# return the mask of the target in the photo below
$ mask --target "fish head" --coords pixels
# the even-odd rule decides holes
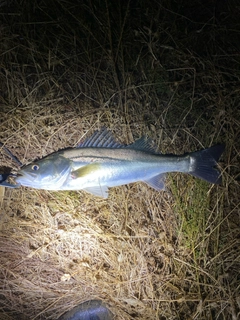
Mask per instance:
[[[24,186],[40,189],[53,190],[60,190],[63,184],[67,178],[71,171],[71,161],[63,156],[55,154],[53,154],[42,159],[34,162],[28,165],[24,166],[18,171],[17,175],[16,182]]]

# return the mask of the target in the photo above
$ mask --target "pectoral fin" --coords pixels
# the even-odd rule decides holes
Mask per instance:
[[[83,177],[87,177],[85,176],[92,174],[101,168],[101,164],[97,163],[91,163],[71,172],[71,176],[74,180],[75,179]]]

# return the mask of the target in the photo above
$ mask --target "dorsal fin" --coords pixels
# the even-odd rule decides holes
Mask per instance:
[[[126,148],[137,150],[143,151],[147,151],[152,153],[156,153],[155,149],[156,149],[151,139],[149,139],[144,136],[143,136],[130,145],[126,146]]]
[[[106,148],[124,148],[124,145],[123,145],[116,141],[112,135],[112,133],[105,128],[102,129],[94,132],[92,136],[88,138],[82,143],[81,143],[76,147],[81,148],[86,147],[90,147],[101,148],[99,147]]]
[[[151,139],[149,139],[144,136],[137,140],[133,143],[129,145],[124,145],[116,141],[111,132],[106,129],[107,128],[102,128],[101,130],[97,131],[94,132],[93,135],[88,138],[83,142],[78,145],[77,148],[89,147],[100,148],[125,148],[143,151],[147,152],[156,153],[155,149],[156,149]]]

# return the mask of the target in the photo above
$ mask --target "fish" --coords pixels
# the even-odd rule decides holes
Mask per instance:
[[[100,300],[90,300],[85,302],[84,302],[79,305],[75,307],[58,318],[58,320],[112,320],[114,315],[113,314],[104,303]]]
[[[96,196],[107,198],[110,187],[114,187],[141,181],[146,183],[151,187],[159,191],[165,189],[165,179],[166,173],[175,172],[187,173],[198,178],[205,180],[210,183],[217,184],[221,184],[221,174],[217,166],[218,161],[224,151],[224,144],[218,144],[206,149],[181,155],[163,154],[156,151],[156,147],[152,144],[152,140],[143,136],[131,144],[127,145],[122,144],[116,141],[109,129],[104,128],[97,131],[83,142],[76,147],[63,149],[53,153],[39,160],[33,162],[20,168],[15,179],[17,183],[23,186],[39,189],[52,190],[84,190]]]

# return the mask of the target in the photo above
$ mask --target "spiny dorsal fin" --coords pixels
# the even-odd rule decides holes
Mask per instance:
[[[102,129],[94,132],[92,136],[88,138],[82,143],[81,143],[76,147],[81,148],[86,147],[90,147],[101,148],[99,147],[106,148],[124,148],[124,145],[123,145],[116,141],[112,135],[112,133],[105,128]]]
[[[129,145],[126,146],[116,141],[111,132],[106,129],[107,128],[102,128],[101,130],[97,131],[94,132],[92,136],[88,138],[77,146],[79,148],[87,147],[104,148],[126,148],[154,153],[156,153],[155,148],[155,147],[152,142],[152,140],[145,137],[144,136],[139,139],[133,143]]]

